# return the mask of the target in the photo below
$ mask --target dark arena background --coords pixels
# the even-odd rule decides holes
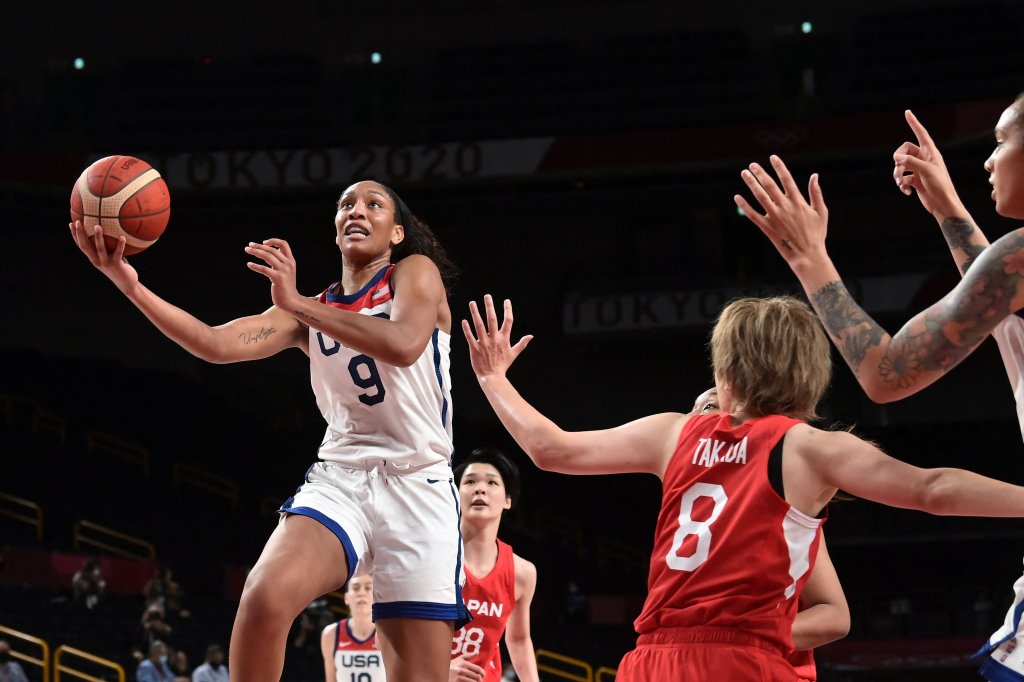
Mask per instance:
[[[4,229],[0,385],[0,637],[26,658],[97,679],[118,680],[114,663],[135,680],[135,650],[145,638],[143,588],[158,567],[168,566],[184,592],[165,639],[197,666],[210,643],[227,644],[242,583],[276,521],[276,511],[312,463],[325,426],[310,391],[307,359],[297,350],[252,365],[205,365],[162,336],[83,257],[68,235],[68,196],[81,170],[103,155],[128,154],[147,159],[165,176],[172,198],[171,223],[157,245],[131,259],[145,285],[213,325],[270,307],[267,280],[247,270],[244,244],[276,236],[294,245],[300,291],[313,296],[338,277],[333,204],[348,182],[368,177],[391,184],[436,231],[464,272],[450,301],[457,320],[485,293],[514,301],[517,331],[537,336],[510,374],[526,398],[566,429],[601,428],[660,411],[685,411],[712,381],[706,345],[712,319],[736,295],[800,291],[783,260],[732,203],[745,165],[780,153],[803,184],[817,171],[830,209],[829,249],[857,299],[891,330],[949,289],[959,278],[935,220],[893,186],[891,153],[911,135],[902,112],[911,107],[939,143],[964,202],[991,239],[1014,226],[994,213],[984,169],[999,114],[1024,87],[1024,6],[1014,0],[700,3],[590,0],[303,1],[273,4],[100,2],[6,3],[0,79],[0,192]],[[1024,553],[1021,521],[938,518],[856,500],[832,504],[826,536],[853,615],[849,637],[816,651],[821,680],[977,680],[970,656],[1001,621]],[[634,640],[632,625],[642,603],[660,487],[652,476],[572,477],[541,472],[514,446],[476,386],[461,330],[453,331],[454,458],[482,444],[504,448],[523,469],[523,500],[505,519],[500,535],[539,568],[531,625],[545,680],[607,681]],[[837,353],[833,382],[821,409],[827,423],[853,427],[899,458],[924,466],[957,466],[1024,483],[1024,451],[1012,396],[994,343],[989,341],[943,381],[900,403],[879,406],[866,399]],[[318,629],[343,608],[335,594],[307,608],[290,633],[284,681],[323,681]],[[108,587],[94,607],[72,597],[72,576],[94,556]],[[31,681],[44,680],[44,667],[21,658]]]

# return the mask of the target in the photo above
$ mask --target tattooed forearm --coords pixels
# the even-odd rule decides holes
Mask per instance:
[[[894,388],[915,391],[933,381],[957,365],[979,345],[999,322],[1014,312],[1015,302],[1024,286],[1024,230],[1018,230],[995,242],[991,247],[979,249],[980,256],[975,266],[956,288],[941,300],[913,318],[893,337],[878,367],[879,374],[884,382]]]
[[[238,335],[243,343],[247,345],[252,343],[256,343],[260,341],[265,340],[278,331],[273,327],[261,327],[260,331],[256,333],[250,332],[244,332]]]
[[[941,224],[941,230],[951,251],[955,257],[958,251],[964,253],[964,259],[960,266],[961,274],[965,274],[970,267],[986,247],[981,244],[977,243],[979,235],[977,228],[971,221],[958,218],[946,218]]]
[[[886,333],[877,323],[868,316],[852,297],[841,281],[834,281],[814,293],[811,297],[811,302],[819,317],[849,366],[856,374],[869,349],[879,345]]]
[[[297,309],[292,312],[296,315],[307,320],[318,323],[322,322],[322,320],[314,315]]]

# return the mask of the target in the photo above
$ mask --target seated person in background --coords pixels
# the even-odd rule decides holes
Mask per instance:
[[[92,610],[98,606],[105,591],[106,583],[101,574],[99,559],[93,558],[88,558],[73,576],[72,581],[73,599],[75,603],[84,605],[87,609]]]
[[[9,643],[4,640],[0,640],[0,680],[7,682],[28,682],[28,678],[20,664],[12,659]]]
[[[136,674],[136,682],[170,682],[173,678],[173,674],[167,663],[167,647],[162,641],[156,640],[150,645],[148,657],[139,664]]]
[[[192,675],[192,682],[229,682],[229,676],[228,669],[225,663],[224,651],[221,645],[215,643],[210,645],[207,649],[206,658],[204,663],[196,668]]]

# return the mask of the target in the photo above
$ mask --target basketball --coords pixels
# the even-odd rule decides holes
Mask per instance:
[[[170,201],[168,188],[160,173],[145,161],[134,157],[117,155],[102,158],[85,169],[75,184],[71,193],[70,208],[72,221],[81,221],[87,234],[92,235],[96,224],[101,225],[108,251],[114,250],[121,235],[126,237],[125,255],[136,254],[151,246],[165,230],[170,216]]]

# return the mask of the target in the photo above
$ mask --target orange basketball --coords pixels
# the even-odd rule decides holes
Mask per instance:
[[[170,201],[168,189],[159,172],[144,161],[134,157],[118,155],[100,159],[85,169],[74,186],[71,194],[70,207],[72,220],[82,222],[87,234],[92,234],[97,224],[101,225],[107,249],[113,252],[121,235],[126,237],[125,255],[139,253],[155,243],[166,228],[170,215]]]

